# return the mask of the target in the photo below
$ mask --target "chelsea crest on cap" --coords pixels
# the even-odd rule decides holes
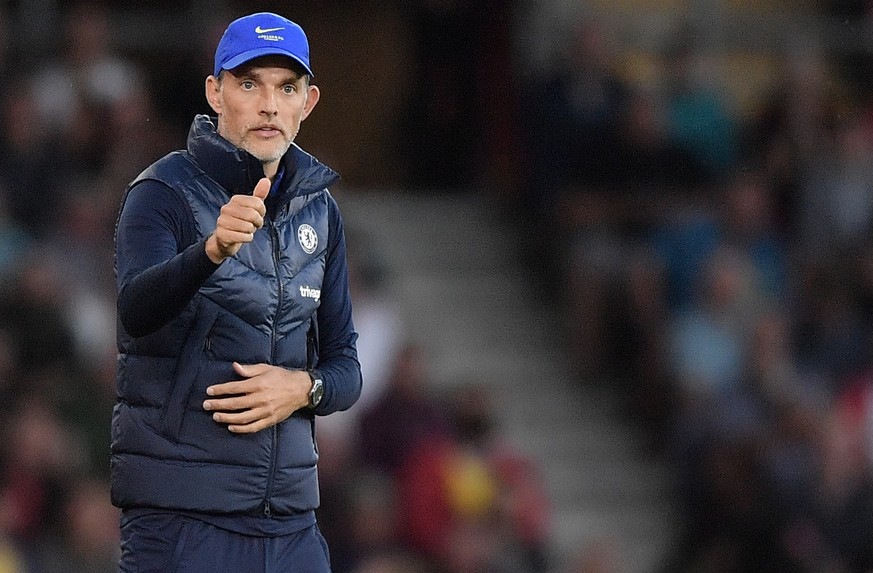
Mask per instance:
[[[232,22],[225,31],[218,44],[215,55],[214,75],[218,76],[222,70],[230,70],[255,58],[267,55],[283,55],[291,58],[301,65],[310,76],[314,75],[311,70],[309,58],[309,47],[307,38],[302,28],[297,24],[277,14],[266,12],[261,12],[242,17]]]

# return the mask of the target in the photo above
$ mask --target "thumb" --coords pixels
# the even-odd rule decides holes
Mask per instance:
[[[250,378],[258,375],[264,372],[269,367],[264,364],[242,364],[238,362],[233,362],[232,366],[236,373],[245,378]]]
[[[245,378],[248,378],[254,375],[251,371],[250,367],[248,365],[244,365],[237,362],[233,362],[233,368],[236,373]]]
[[[268,178],[264,177],[259,180],[255,187],[253,191],[253,195],[263,200],[267,198],[271,187],[271,183]]]

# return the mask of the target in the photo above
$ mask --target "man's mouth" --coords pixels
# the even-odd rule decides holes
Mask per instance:
[[[281,130],[277,127],[272,125],[268,125],[264,126],[260,126],[252,130],[260,135],[265,136],[273,136],[281,134]]]

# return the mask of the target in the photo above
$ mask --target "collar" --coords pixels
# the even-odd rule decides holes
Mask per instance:
[[[218,134],[214,118],[203,114],[195,116],[189,131],[187,143],[187,150],[204,172],[224,189],[229,194],[251,194],[257,181],[264,177],[263,169],[259,160],[246,151],[236,146]],[[301,196],[321,191],[336,182],[340,175],[293,143],[281,160],[280,170],[284,173],[271,193],[276,193],[276,200],[282,205],[295,196]]]

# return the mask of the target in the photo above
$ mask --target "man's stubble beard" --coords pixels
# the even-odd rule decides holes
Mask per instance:
[[[293,137],[291,140],[283,141],[281,148],[277,148],[275,152],[268,154],[265,151],[257,152],[250,147],[252,146],[242,146],[244,150],[259,160],[262,164],[266,164],[278,162],[287,152],[290,148],[293,142]]]

